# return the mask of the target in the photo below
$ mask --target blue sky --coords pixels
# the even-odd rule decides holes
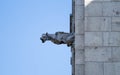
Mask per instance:
[[[0,0],[0,75],[71,75],[71,68],[70,61],[71,53],[70,48],[65,45],[56,45],[50,42],[47,42],[43,44],[41,42],[39,39],[42,33],[48,32],[50,33],[54,33],[57,31],[62,31],[69,32],[69,15],[71,12],[71,1],[73,0]]]

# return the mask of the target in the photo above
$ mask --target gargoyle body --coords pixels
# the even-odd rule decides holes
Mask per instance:
[[[55,44],[59,44],[57,45],[62,44],[67,44],[67,46],[71,46],[74,41],[74,36],[75,38],[74,33],[70,33],[60,32],[56,32],[55,34],[51,34],[45,33],[47,34],[42,34],[42,37],[40,38],[43,44],[45,41],[50,41],[54,43]]]

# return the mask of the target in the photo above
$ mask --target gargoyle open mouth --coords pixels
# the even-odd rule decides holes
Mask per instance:
[[[45,42],[43,38],[40,38],[40,39],[42,42],[43,44]]]

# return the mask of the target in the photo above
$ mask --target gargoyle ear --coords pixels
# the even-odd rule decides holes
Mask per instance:
[[[46,32],[46,35],[48,35],[48,32]]]

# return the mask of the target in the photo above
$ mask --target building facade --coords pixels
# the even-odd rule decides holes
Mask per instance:
[[[72,13],[70,16],[70,32],[75,32],[75,40],[74,44],[71,48],[72,56],[71,60],[72,68],[72,75],[120,75],[120,0],[72,0]]]

